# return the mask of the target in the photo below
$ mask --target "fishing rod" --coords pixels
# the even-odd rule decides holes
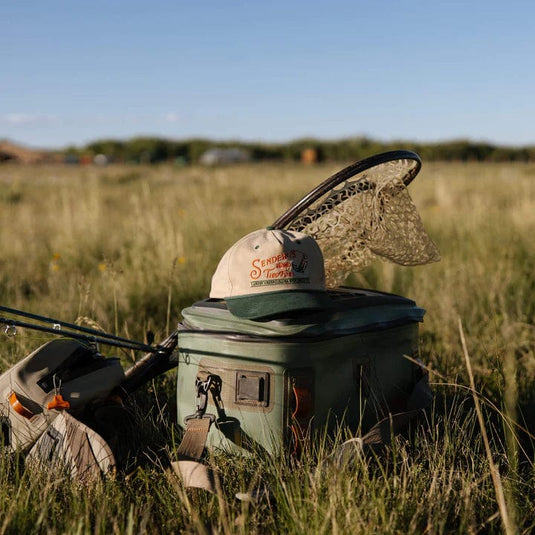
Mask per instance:
[[[77,339],[92,343],[98,343],[110,346],[118,347],[126,349],[141,350],[151,353],[155,353],[159,351],[159,347],[149,345],[134,341],[129,341],[125,339],[119,340],[112,338],[95,335],[89,336],[90,335],[60,329],[26,322],[0,316],[0,325],[5,325],[4,335],[15,335],[17,327],[25,328],[57,335],[65,335]]]
[[[178,334],[176,330],[163,341],[157,345],[151,345],[110,334],[102,331],[19,310],[0,305],[0,312],[4,312],[14,316],[18,316],[50,324],[49,326],[32,323],[17,319],[0,316],[0,326],[4,326],[4,334],[11,336],[16,335],[17,327],[30,329],[41,332],[71,337],[92,344],[100,344],[134,350],[144,351],[145,355],[139,359],[130,367],[125,370],[125,378],[122,384],[117,388],[117,394],[125,398],[151,380],[178,365],[178,361],[174,351],[178,341]]]
[[[102,331],[62,321],[52,318],[23,311],[3,306],[0,306],[0,311],[13,315],[32,319],[53,325],[52,330],[46,330],[43,332],[51,332],[55,334],[61,333],[72,335],[76,334],[63,329],[68,329],[84,333],[104,339],[111,340],[118,342],[122,342],[129,345],[128,349],[137,349],[145,351],[154,351],[158,349],[148,344],[141,342],[124,338]],[[16,320],[10,320],[5,318],[0,318],[0,321],[5,324],[9,321],[18,321]],[[28,328],[32,328],[33,324],[25,324],[24,326]],[[108,343],[107,345],[117,345]],[[34,329],[38,331],[43,329]],[[18,325],[22,327],[24,325]],[[119,345],[118,347],[124,347]],[[139,347],[133,347],[134,345]],[[3,319],[6,321],[1,321]]]
[[[178,344],[178,330],[176,330],[158,345],[158,350],[146,353],[143,357],[139,359],[129,368],[125,370],[125,378],[118,388],[118,394],[123,398],[127,397],[146,383],[160,375],[178,366],[178,356],[175,350]]]

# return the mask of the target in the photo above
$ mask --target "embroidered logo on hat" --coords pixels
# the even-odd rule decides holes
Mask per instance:
[[[300,310],[325,308],[329,304],[330,300],[325,290],[325,281],[323,257],[320,248],[312,238],[300,232],[268,228],[253,232],[244,237],[228,250],[222,258],[212,279],[210,297],[225,299],[229,310],[236,316],[253,319]]]

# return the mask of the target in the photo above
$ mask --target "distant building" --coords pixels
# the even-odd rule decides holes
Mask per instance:
[[[318,160],[318,155],[316,149],[312,148],[305,148],[301,153],[301,161],[303,164],[307,164],[307,165],[316,163]]]
[[[76,165],[80,163],[80,158],[79,156],[74,154],[69,153],[64,156],[64,158],[63,162],[68,165]]]
[[[211,165],[246,162],[250,161],[250,156],[248,152],[239,148],[212,148],[202,154],[199,160],[202,165]]]
[[[98,166],[104,166],[108,165],[109,161],[109,159],[106,155],[102,154],[96,154],[93,159],[93,163]]]

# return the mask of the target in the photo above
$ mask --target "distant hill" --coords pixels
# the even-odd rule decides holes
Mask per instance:
[[[61,157],[56,152],[31,149],[11,142],[7,140],[0,140],[0,162],[13,162],[25,164],[48,163],[62,161]]]

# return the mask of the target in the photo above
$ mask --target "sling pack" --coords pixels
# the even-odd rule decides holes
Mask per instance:
[[[69,338],[58,338],[44,344],[0,376],[0,421],[2,428],[2,438],[4,445],[13,450],[28,450],[56,418],[61,410],[67,409],[74,414],[86,407],[89,402],[106,397],[124,378],[124,371],[118,358],[105,358],[91,346]]]

